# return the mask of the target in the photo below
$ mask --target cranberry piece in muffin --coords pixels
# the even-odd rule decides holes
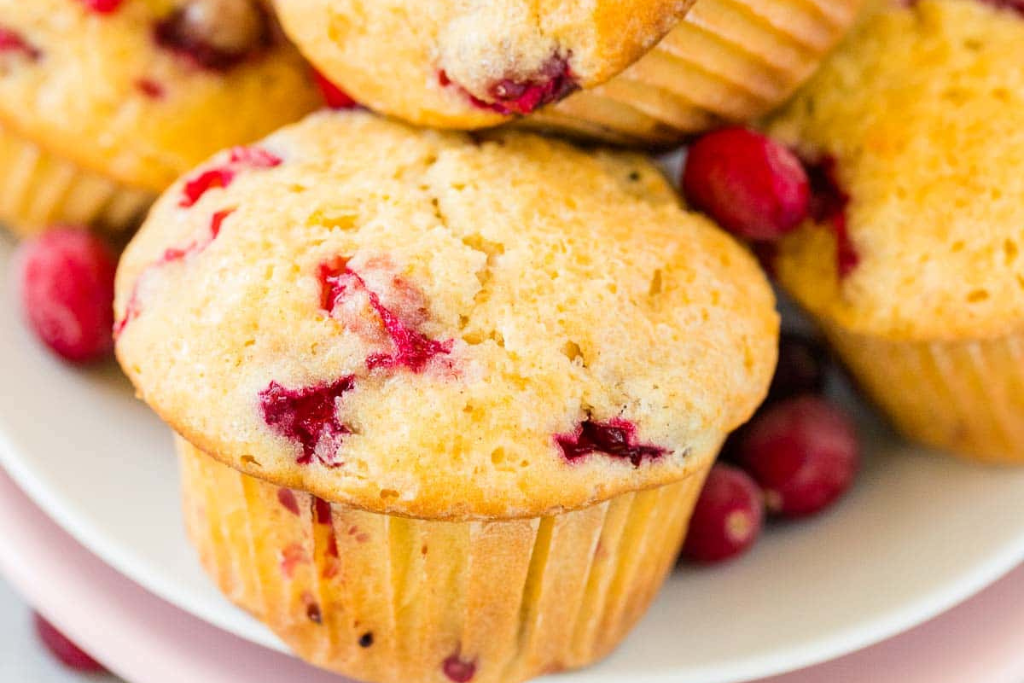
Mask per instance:
[[[228,70],[269,46],[271,39],[270,19],[265,8],[253,0],[190,0],[155,26],[154,33],[157,45],[182,55],[201,68],[216,71]]]
[[[810,214],[815,221],[829,225],[835,234],[837,267],[840,277],[846,277],[855,269],[859,261],[859,256],[849,234],[847,226],[847,207],[851,198],[839,183],[835,158],[827,155],[814,162],[806,164],[811,190],[811,198],[809,206]]]
[[[274,381],[259,394],[260,405],[264,421],[277,433],[301,445],[303,454],[296,460],[300,464],[309,464],[315,459],[322,464],[332,468],[341,465],[337,453],[345,437],[352,433],[351,429],[340,421],[338,415],[339,403],[344,394],[354,388],[354,377],[348,376],[325,385],[295,389],[289,389]]]
[[[232,148],[227,163],[202,171],[185,182],[179,206],[187,208],[196,204],[209,190],[228,187],[234,179],[239,171],[249,168],[254,169],[264,169],[276,167],[282,163],[282,159],[258,147],[240,147]]]
[[[446,677],[454,683],[470,683],[474,677],[476,672],[476,661],[463,659],[460,651],[457,651],[442,662],[442,670]]]
[[[391,353],[375,353],[367,356],[366,365],[369,370],[403,368],[415,372],[421,372],[434,357],[450,354],[453,344],[452,339],[443,342],[432,340],[416,330],[403,319],[399,313],[384,305],[379,295],[368,288],[364,279],[348,266],[348,259],[337,259],[321,265],[320,274],[322,293],[321,306],[331,313],[348,297],[357,293],[364,293],[370,306],[379,318],[392,346]]]
[[[41,50],[28,41],[23,35],[11,29],[0,26],[0,55],[7,53],[16,53],[21,55],[32,61],[38,60],[42,55]]]
[[[539,72],[528,77],[510,76],[495,83],[488,89],[490,99],[486,100],[476,97],[463,87],[451,80],[447,73],[442,70],[439,74],[440,85],[456,87],[476,107],[504,115],[527,115],[544,106],[561,100],[579,88],[567,60],[556,55]]]
[[[1012,11],[1024,16],[1024,0],[979,0],[982,2],[1000,9]]]
[[[291,513],[297,516],[300,514],[299,507],[295,493],[290,489],[284,488],[280,488],[277,495],[279,504]]]
[[[658,446],[639,443],[636,433],[636,426],[630,422],[619,418],[612,419],[606,422],[594,421],[588,418],[577,429],[573,434],[557,435],[555,439],[565,458],[571,462],[595,453],[599,453],[613,458],[628,460],[634,467],[638,467],[646,460],[653,460],[663,456],[669,451]]]
[[[357,102],[341,88],[325,77],[322,73],[313,68],[313,74],[314,80],[323,97],[325,102],[329,108],[338,110],[354,108],[358,106]]]
[[[118,10],[123,3],[124,0],[78,0],[83,4],[91,11],[101,14],[109,14]]]

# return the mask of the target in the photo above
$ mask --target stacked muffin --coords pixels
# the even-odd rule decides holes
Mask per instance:
[[[877,6],[814,81],[770,124],[770,133],[795,147],[808,162],[818,199],[813,219],[779,243],[775,267],[780,283],[822,323],[822,327],[870,395],[909,437],[963,456],[1004,463],[1024,463],[1024,383],[1021,334],[1024,327],[1024,261],[1020,231],[1024,221],[1024,184],[1014,169],[1024,154],[1024,62],[1014,58],[1024,43],[1024,19],[1014,5],[966,0],[923,0],[912,5]]]
[[[763,397],[774,366],[778,323],[770,290],[753,257],[703,218],[680,208],[671,188],[647,160],[625,153],[589,152],[523,133],[461,134],[422,131],[359,112],[321,113],[264,140],[248,154],[276,162],[242,170],[229,185],[185,202],[194,179],[232,162],[226,153],[177,184],[160,200],[123,258],[118,277],[119,359],[142,396],[180,435],[189,531],[208,569],[228,596],[265,621],[302,656],[318,664],[367,680],[517,680],[590,662],[610,651],[642,614],[674,560],[700,486],[726,433],[747,419]]]
[[[30,2],[1,0],[0,13],[0,222],[24,236],[54,224],[83,224],[114,232],[136,225],[152,199],[180,175],[220,148],[252,141],[317,108],[319,100],[307,66],[281,34],[271,13],[262,5],[244,0],[124,0],[41,0]]]
[[[177,433],[187,529],[204,565],[226,595],[267,624],[302,657],[320,666],[370,681],[506,682],[589,664],[611,651],[643,614],[676,558],[701,487],[726,436],[750,417],[767,392],[776,360],[779,322],[768,282],[750,252],[701,214],[687,209],[655,166],[635,153],[573,147],[523,127],[644,146],[678,143],[688,134],[761,116],[791,96],[853,22],[860,0],[598,0],[582,3],[301,0],[0,0],[0,221],[24,236],[59,223],[126,232],[154,205],[124,254],[117,273],[114,333],[118,359],[140,395]],[[372,110],[312,113],[323,97],[333,108]]]

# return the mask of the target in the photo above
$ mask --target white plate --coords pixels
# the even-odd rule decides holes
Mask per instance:
[[[773,527],[751,554],[728,566],[676,572],[649,614],[617,654],[594,669],[558,677],[560,683],[636,682],[722,683],[766,676],[832,658],[898,633],[943,611],[998,578],[1024,557],[1024,470],[989,469],[935,456],[899,442],[868,417],[864,426],[870,454],[854,491],[830,513],[809,522]],[[18,323],[7,270],[11,244],[0,240],[0,379],[0,459],[21,486],[75,538],[124,574],[171,603],[247,640],[280,650],[283,646],[265,628],[223,600],[201,573],[179,522],[176,466],[168,432],[133,395],[114,367],[88,372],[70,369],[48,356]]]

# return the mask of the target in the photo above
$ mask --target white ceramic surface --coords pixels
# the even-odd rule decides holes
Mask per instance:
[[[770,675],[826,660],[889,637],[941,612],[998,578],[1024,557],[1024,470],[988,469],[933,455],[896,441],[878,422],[864,417],[870,455],[854,492],[830,513],[809,522],[773,527],[751,554],[728,566],[676,572],[644,621],[616,654],[598,667],[557,678],[560,683],[637,682],[722,683]],[[11,243],[0,241],[0,425],[0,458],[15,480],[71,535],[119,571],[176,606],[245,639],[276,649],[282,646],[266,629],[222,599],[202,574],[184,538],[178,512],[176,468],[168,432],[138,401],[113,366],[86,372],[65,367],[40,348],[17,322],[8,266]]]
[[[65,632],[131,683],[239,683],[345,683],[342,679],[315,670],[297,660],[260,647],[212,627],[162,601],[122,577],[75,542],[47,518],[0,471],[0,572]],[[1019,568],[963,605],[903,635],[831,662],[758,683],[1019,683],[1024,672],[1024,652],[1018,640],[1024,629],[1024,568]],[[25,609],[0,609],[0,680],[22,683],[71,683],[81,679],[62,671],[44,655],[27,627]],[[7,599],[0,584],[0,606]],[[70,563],[77,571],[62,570]],[[95,683],[110,679],[88,678]]]

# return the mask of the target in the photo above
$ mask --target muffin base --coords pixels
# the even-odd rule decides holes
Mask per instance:
[[[449,522],[411,519],[332,506],[330,520],[323,519],[324,503],[301,491],[287,492],[221,464],[178,438],[186,527],[206,569],[227,597],[267,624],[304,660],[355,678],[379,683],[434,682],[512,683],[546,673],[585,666],[607,655],[643,615],[675,561],[688,521],[715,453],[692,455],[706,464],[687,480],[652,490],[621,495],[598,505],[552,517],[492,521]]]
[[[0,125],[0,223],[22,238],[37,233],[53,225],[78,225],[91,227],[101,232],[115,233],[124,231],[138,224],[155,197],[154,193],[127,187],[105,177],[86,170],[67,160],[53,154]]]
[[[825,331],[833,345],[865,390],[908,438],[971,460],[1002,464],[1024,464],[1024,335],[1010,335],[993,339],[944,342],[899,342],[851,333],[833,326],[826,326]]]
[[[688,135],[729,123],[757,119],[785,101],[811,74],[854,22],[863,0],[698,0],[684,20],[644,57],[607,84],[573,96],[526,119],[524,124],[622,144],[667,145],[678,143]]]

